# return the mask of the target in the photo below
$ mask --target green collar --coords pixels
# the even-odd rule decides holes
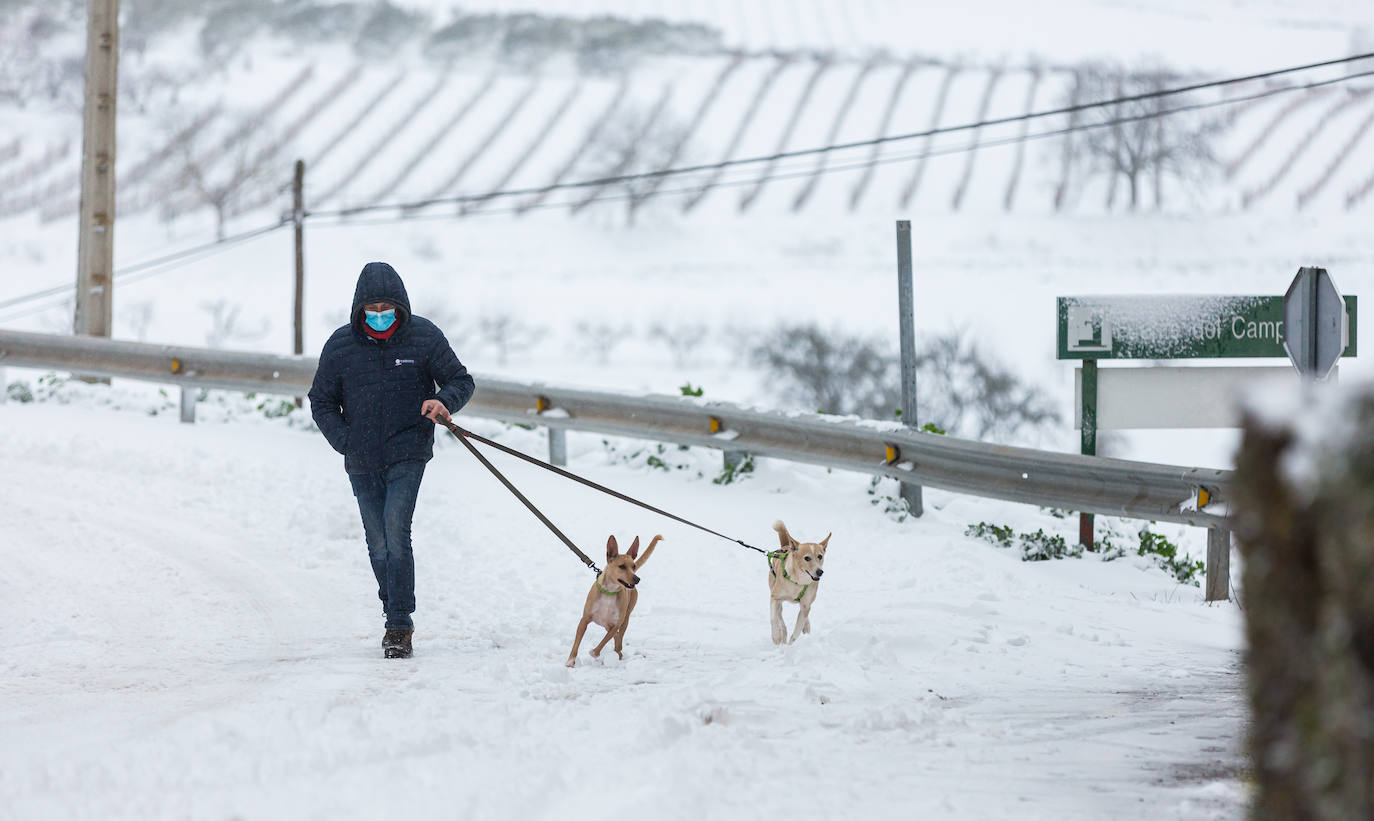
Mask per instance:
[[[766,554],[770,564],[770,569],[776,576],[776,571],[772,571],[772,560],[776,558],[780,559],[779,565],[783,578],[787,581],[794,584],[799,584],[787,574],[785,566],[788,550],[780,550],[770,552]],[[799,603],[809,587],[809,584],[801,585],[801,591],[794,600]]]
[[[601,593],[608,595],[616,595],[622,591],[618,590],[613,590],[615,591],[608,590],[603,587],[600,582],[600,576],[597,577],[596,584]]]

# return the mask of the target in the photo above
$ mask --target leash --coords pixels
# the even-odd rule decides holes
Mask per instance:
[[[511,483],[498,469],[477,450],[470,440],[477,441],[534,465],[628,503],[650,511],[675,521],[737,544],[767,556],[767,551],[721,533],[661,509],[512,448],[467,430],[450,421],[440,422],[491,472],[542,522],[591,568],[599,573],[595,565],[522,494]]]
[[[557,537],[585,564],[599,576],[601,571],[593,561],[584,553],[496,468],[465,436],[467,432],[452,423],[443,423],[473,455],[483,465]]]

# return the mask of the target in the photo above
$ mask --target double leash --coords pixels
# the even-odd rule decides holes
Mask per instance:
[[[590,569],[599,574],[601,569],[584,553],[491,463],[474,445],[474,440],[578,483],[678,522],[734,543],[767,556],[767,551],[703,526],[604,486],[551,464],[462,428],[450,420],[440,421],[469,451],[485,467]]]

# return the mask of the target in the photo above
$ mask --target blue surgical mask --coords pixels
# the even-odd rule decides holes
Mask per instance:
[[[395,309],[389,309],[381,312],[365,311],[366,323],[368,326],[379,332],[384,332],[391,327],[395,320]]]

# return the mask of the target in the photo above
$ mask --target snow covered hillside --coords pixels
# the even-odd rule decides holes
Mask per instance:
[[[835,532],[810,636],[780,649],[768,641],[765,563],[756,555],[500,459],[512,477],[593,556],[608,534],[667,537],[647,567],[624,659],[562,666],[591,575],[455,444],[439,448],[421,494],[415,528],[419,584],[415,660],[380,659],[380,619],[355,507],[338,458],[316,434],[239,412],[227,395],[213,394],[195,426],[177,425],[170,403],[149,389],[48,385],[37,402],[0,405],[1,617],[7,649],[0,673],[0,818],[358,817],[595,818],[633,813],[662,818],[1205,819],[1242,817],[1240,627],[1235,605],[1204,606],[1199,592],[1134,559],[1021,562],[1014,553],[963,536],[967,524],[992,520],[1026,531],[1063,522],[1038,511],[928,491],[928,516],[898,524],[869,503],[864,477],[765,461],[747,481],[723,487],[694,475],[720,469],[716,453],[671,453],[689,468],[666,474],[624,457],[631,444],[571,434],[572,469],[764,546],[778,517],[805,539]],[[477,430],[534,453],[543,448],[539,433],[474,422]]]
[[[1082,0],[1017,26],[1018,4],[983,0],[981,10],[923,9],[896,3],[840,4],[824,1],[746,3],[715,8],[627,1],[564,8],[555,3],[521,3],[457,13],[420,2],[423,18],[374,18],[365,3],[311,6],[268,26],[264,10],[246,4],[226,20],[204,9],[153,37],[134,26],[124,53],[118,165],[121,217],[152,210],[167,220],[207,206],[255,220],[279,212],[295,158],[308,164],[307,206],[316,211],[467,196],[881,138],[1047,110],[1060,106],[1369,51],[1374,21],[1304,8],[1311,24],[1295,32],[1284,8],[1183,15],[1171,2],[1132,8]],[[996,144],[1084,123],[1092,112],[841,152],[664,181],[657,194],[673,211],[812,215],[1021,211],[1095,214],[1138,207],[1103,171],[1105,160],[1058,137],[1021,144]],[[1364,207],[1374,189],[1374,85],[1366,78],[1217,109],[1208,148],[1217,161],[1196,167],[1175,150],[1138,198],[1145,206],[1179,212],[1254,209],[1331,211]],[[0,218],[32,213],[45,221],[64,220],[76,211],[79,162],[79,30],[71,28],[42,49],[19,53],[0,73]],[[1172,99],[1169,105],[1211,102],[1369,70],[1366,63],[1351,64]],[[580,206],[585,197],[627,195],[612,186],[468,203],[463,212]],[[1013,46],[983,36],[989,15],[1027,42]],[[768,20],[770,47],[735,24],[754,15]],[[888,34],[878,40],[836,22],[858,17]],[[971,155],[961,151],[975,140],[995,145]],[[35,89],[8,89],[28,72]],[[1112,37],[1130,39],[1132,46],[1110,47]],[[26,37],[17,22],[4,35]],[[1168,127],[1195,119],[1175,115]],[[825,45],[808,28],[832,37]]]
[[[1175,64],[1198,69],[1236,69],[1239,65],[1266,66],[1277,53],[1300,60],[1351,45],[1351,29],[1374,29],[1374,9],[1335,0],[1260,0],[1256,2],[1193,2],[1189,0],[1069,0],[1032,6],[1004,0],[968,0],[956,6],[936,0],[704,0],[467,0],[463,9],[491,13],[536,12],[577,16],[603,14],[704,23],[721,29],[729,46],[759,50],[834,50],[856,52],[879,47],[893,52],[926,51],[946,56],[1052,54],[1071,59],[1085,57],[1132,59],[1141,56],[1160,56]],[[441,16],[452,7],[450,0],[395,0],[400,5]]]

